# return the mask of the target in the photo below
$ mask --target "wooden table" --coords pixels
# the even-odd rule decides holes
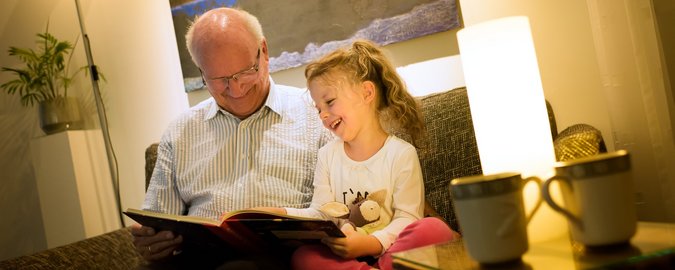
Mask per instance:
[[[541,243],[531,244],[529,249],[520,261],[502,265],[480,265],[469,256],[461,239],[437,245],[428,246],[393,254],[394,264],[394,269],[553,269],[650,269],[675,269],[675,223],[639,222],[637,234],[631,239],[630,244],[609,247],[589,249],[580,244],[573,242],[566,235],[562,237]]]

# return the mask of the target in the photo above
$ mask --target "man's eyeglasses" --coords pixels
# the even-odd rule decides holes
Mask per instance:
[[[211,87],[216,87],[220,86],[224,88],[229,88],[229,81],[232,80],[244,84],[253,82],[257,77],[259,68],[259,64],[260,54],[261,49],[259,48],[257,52],[255,64],[251,67],[245,70],[236,73],[230,76],[221,77],[210,79],[206,79],[200,69],[202,79],[202,83],[206,86],[208,82]],[[217,85],[219,83],[222,85]]]

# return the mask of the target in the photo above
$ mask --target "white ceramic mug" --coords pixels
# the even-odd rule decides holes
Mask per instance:
[[[628,152],[624,150],[602,154],[566,162],[558,162],[555,168],[556,175],[546,180],[542,187],[542,196],[552,209],[562,214],[567,218],[573,240],[587,246],[600,246],[625,243],[629,241],[636,231],[637,221],[634,197],[633,183],[630,170],[630,158]],[[549,194],[549,187],[552,182],[559,182],[565,208],[553,200]]]
[[[488,175],[481,175],[464,177],[452,180],[450,186],[454,206],[464,243],[470,256],[481,264],[493,264],[519,260],[528,249],[527,224],[542,202],[540,197],[534,208],[526,215],[523,199],[523,186],[531,180],[541,187],[541,180],[535,176],[523,179],[519,173],[510,172]]]

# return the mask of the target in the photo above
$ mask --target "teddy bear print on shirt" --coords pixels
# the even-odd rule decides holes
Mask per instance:
[[[357,231],[368,234],[383,227],[389,223],[390,218],[386,214],[382,216],[383,207],[387,192],[384,188],[372,193],[365,192],[363,197],[359,191],[357,197],[352,201],[347,204],[336,202],[329,202],[321,206],[320,211],[332,217],[341,219],[340,226],[347,222],[354,226]]]

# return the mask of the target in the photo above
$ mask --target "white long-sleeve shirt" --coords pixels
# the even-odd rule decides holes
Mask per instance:
[[[349,205],[359,194],[364,195],[366,191],[370,194],[383,189],[387,191],[386,198],[381,208],[380,219],[375,225],[375,231],[370,234],[379,240],[383,248],[383,252],[388,249],[403,229],[413,222],[423,217],[424,201],[424,189],[421,169],[416,150],[412,145],[390,134],[381,150],[366,161],[353,161],[346,154],[344,150],[344,143],[340,138],[330,142],[319,150],[317,165],[314,180],[314,193],[310,207],[305,209],[286,208],[288,214],[292,215],[328,219],[332,219],[318,210],[323,204],[334,201]]]

